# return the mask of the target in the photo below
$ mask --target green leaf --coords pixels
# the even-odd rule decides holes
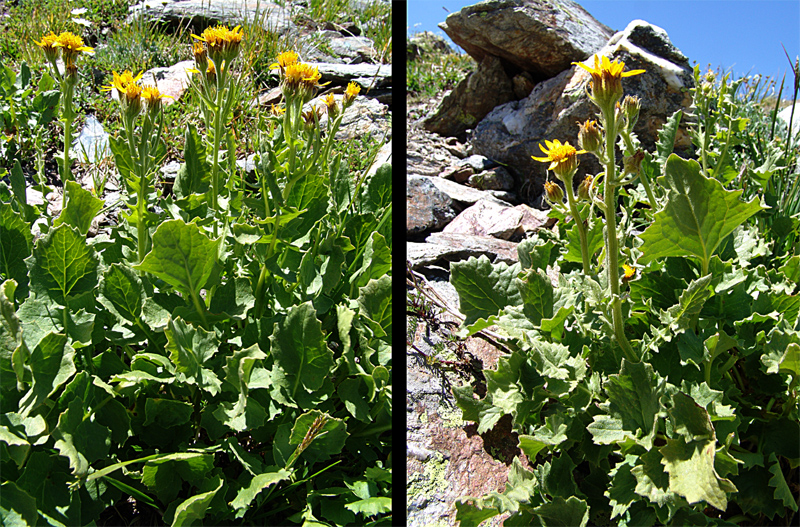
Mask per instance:
[[[371,280],[363,287],[359,289],[359,296],[357,300],[360,314],[367,319],[376,337],[381,338],[385,337],[387,341],[391,342],[392,336],[392,279],[390,275],[385,275],[380,278]]]
[[[175,499],[180,491],[181,481],[186,481],[194,486],[199,486],[213,468],[213,454],[184,452],[171,454],[154,460],[148,460],[142,470],[141,482],[154,491],[163,502],[168,503]]]
[[[116,138],[112,136],[108,136],[109,146],[114,157],[116,167],[123,180],[128,180],[133,172],[134,167],[127,141],[123,138]]]
[[[368,423],[373,420],[369,413],[370,407],[368,400],[360,388],[366,384],[359,378],[350,378],[342,381],[337,388],[337,392],[346,409],[352,416],[361,421]]]
[[[774,495],[775,499],[781,501],[784,506],[796,512],[798,511],[798,505],[784,477],[780,463],[773,451],[769,457],[770,466],[769,471],[772,475],[769,481],[769,486],[775,488]]]
[[[174,191],[177,198],[185,198],[192,194],[205,194],[209,188],[211,176],[211,168],[206,158],[206,148],[194,125],[188,124],[185,134],[184,156],[185,164],[181,165],[175,180]]]
[[[148,398],[145,403],[145,419],[143,426],[154,424],[164,428],[168,428],[181,425],[188,422],[191,417],[193,410],[192,405],[186,402],[169,399],[159,398]]]
[[[769,484],[771,473],[766,468],[753,467],[741,472],[739,476],[732,478],[738,490],[736,504],[747,514],[753,517],[763,514],[771,520],[777,515],[785,515],[787,510],[781,501],[774,497],[775,487]]]
[[[196,524],[205,517],[208,508],[211,501],[219,490],[223,487],[223,480],[219,475],[214,478],[217,482],[215,486],[212,480],[211,485],[214,489],[204,493],[196,495],[182,502],[175,510],[175,515],[171,527],[182,527]]]
[[[0,425],[0,442],[5,444],[11,459],[16,463],[18,468],[22,468],[30,450],[31,445],[25,438],[15,434],[7,427],[3,425]]]
[[[226,382],[233,386],[238,394],[237,403],[222,402],[214,414],[219,420],[235,430],[240,431],[250,428],[258,428],[265,417],[263,409],[257,401],[248,397],[248,385],[250,381],[253,369],[258,361],[267,357],[259,348],[257,343],[248,348],[234,352],[231,356],[226,359]]]
[[[17,484],[11,481],[5,481],[0,484],[0,519],[4,527],[36,527],[38,519],[37,504],[36,499],[31,496],[24,490],[17,486]]]
[[[100,284],[101,295],[98,300],[122,322],[127,322],[134,324],[140,319],[145,295],[144,287],[138,275],[129,266],[119,263],[114,263],[108,267]]]
[[[649,450],[652,446],[657,427],[658,414],[661,409],[659,399],[664,387],[664,382],[648,363],[631,363],[623,359],[619,374],[610,375],[605,387],[608,397],[608,412],[613,419],[595,417],[595,422],[586,427],[594,437],[597,433],[595,442],[599,444],[609,444],[608,441],[618,441],[620,427],[630,437]]]
[[[637,481],[631,472],[631,466],[627,463],[620,463],[612,471],[612,480],[608,490],[604,494],[609,500],[612,507],[611,519],[623,515],[638,498],[635,492]]]
[[[88,191],[82,188],[81,185],[73,181],[68,181],[65,186],[67,195],[67,205],[60,215],[52,224],[56,227],[62,224],[66,224],[76,228],[82,235],[86,235],[94,218],[104,205],[103,200],[96,198]]]
[[[288,241],[306,235],[310,232],[318,220],[324,216],[327,210],[330,195],[327,183],[327,178],[311,172],[301,179],[293,188],[286,201],[286,208],[306,211],[282,230],[281,237],[287,236]]]
[[[543,318],[549,318],[553,315],[554,297],[554,293],[552,284],[549,278],[544,271],[531,269],[521,272],[519,278],[515,279],[523,304],[523,312],[531,321],[535,326],[539,326]]]
[[[165,221],[157,229],[152,238],[152,250],[145,256],[144,261],[133,268],[150,273],[170,284],[186,296],[199,297],[199,291],[205,287],[216,264],[220,240],[212,241],[196,223],[187,224],[181,219]]]
[[[714,468],[715,448],[715,439],[687,442],[683,436],[678,439],[667,439],[667,444],[659,449],[663,457],[662,463],[669,474],[669,486],[670,490],[683,497],[691,504],[704,501],[721,511],[725,511],[728,503],[726,493],[738,491],[730,480],[719,477]]]
[[[589,506],[585,501],[571,495],[566,501],[563,497],[558,496],[551,501],[538,507],[533,510],[534,514],[540,519],[542,527],[585,527],[589,521]]]
[[[30,270],[30,274],[32,290],[42,297],[49,298],[64,306],[72,297],[92,291],[97,284],[98,257],[94,249],[86,244],[86,238],[71,226],[63,224],[49,231],[47,235],[37,241],[32,254],[26,261]]]
[[[676,110],[667,120],[658,133],[658,140],[656,143],[656,160],[662,167],[667,162],[668,158],[673,151],[674,147],[674,143],[679,127],[682,115],[682,110]]]
[[[714,295],[714,291],[711,285],[712,279],[712,275],[710,274],[692,281],[687,288],[681,295],[677,304],[665,311],[661,310],[660,317],[662,323],[669,326],[674,333],[678,334],[692,326],[693,321],[695,321],[706,301]]]
[[[74,375],[76,371],[74,360],[75,350],[67,344],[67,337],[62,334],[50,333],[40,341],[31,354],[28,363],[33,379],[33,384],[30,389],[19,402],[20,413],[23,417],[27,417],[31,411],[40,405],[62,385]]]
[[[310,393],[320,388],[325,378],[330,374],[333,363],[332,353],[325,344],[325,338],[311,301],[291,308],[286,317],[275,324],[273,332],[269,338],[276,368],[281,369],[284,377],[284,388],[292,399],[296,399],[296,392],[301,388]]]
[[[392,165],[387,163],[380,166],[372,177],[368,181],[364,190],[360,205],[360,212],[378,212],[386,206],[391,203],[392,195]]]
[[[26,184],[19,160],[14,158],[14,162],[10,172],[9,177],[13,193],[18,202],[23,205],[27,205]]]
[[[635,493],[646,498],[651,502],[661,507],[674,501],[676,497],[674,493],[669,489],[669,475],[664,470],[662,463],[663,457],[657,449],[653,449],[639,457],[639,461],[631,471],[637,481]]]
[[[453,262],[450,268],[451,272],[450,281],[458,292],[460,304],[460,311],[467,317],[463,325],[468,326],[482,318],[486,319],[501,312],[507,306],[522,305],[522,299],[518,288],[514,280],[520,271],[519,263],[509,267],[505,262],[493,265],[485,255],[478,258],[470,257],[467,261]]]
[[[212,395],[216,395],[221,390],[221,382],[212,370],[203,367],[214,355],[218,350],[220,342],[214,333],[187,324],[179,317],[173,321],[171,318],[165,331],[168,342],[166,349],[169,353],[179,379],[190,384],[194,384],[207,391]]]
[[[250,508],[252,502],[260,492],[282,481],[287,481],[293,472],[285,469],[277,469],[277,470],[256,475],[252,478],[248,484],[239,490],[236,496],[230,504],[236,511],[236,519],[243,517]]]
[[[366,517],[384,513],[390,513],[392,510],[392,499],[387,497],[369,497],[371,498],[364,499],[349,503],[345,507],[349,510],[357,514],[362,514]]]
[[[673,420],[674,432],[685,437],[687,442],[698,441],[707,441],[716,438],[714,428],[711,422],[710,417],[705,408],[699,405],[689,396],[683,393],[679,392],[672,395],[673,407],[668,411]]]
[[[4,203],[0,205],[0,275],[5,279],[14,279],[19,286],[15,297],[19,301],[27,295],[28,285],[28,270],[24,260],[31,255],[33,243],[33,236],[28,225],[20,214],[16,213],[10,205]]]
[[[93,462],[107,457],[111,443],[111,434],[109,429],[90,419],[85,418],[89,413],[84,406],[84,401],[76,396],[69,404],[67,409],[59,416],[57,428],[53,431],[52,436],[56,440],[54,446],[61,454],[69,459],[73,474],[81,478],[87,476],[89,465]]]
[[[351,276],[350,281],[360,288],[367,284],[370,279],[378,279],[391,272],[392,260],[391,250],[384,237],[379,232],[374,232],[369,238],[363,254],[362,264],[360,268]]]
[[[604,225],[603,221],[597,217],[588,220],[587,231],[587,244],[590,261],[594,261],[593,256],[603,247],[604,241],[604,237],[603,233]],[[572,221],[572,226],[567,232],[567,251],[563,255],[564,260],[570,262],[582,263],[582,252],[579,232],[576,224]]]
[[[641,235],[643,256],[639,260],[642,265],[669,256],[693,256],[698,258],[705,268],[721,241],[748,218],[763,209],[756,199],[746,203],[739,200],[743,191],[726,191],[720,182],[702,175],[700,165],[694,160],[685,161],[673,153],[666,162],[665,175],[657,180],[668,189],[668,200],[664,208],[656,214],[654,223]]]
[[[561,453],[560,457],[553,457],[552,460],[541,464],[534,468],[533,472],[538,480],[541,492],[554,497],[569,497],[575,495],[577,489],[572,472],[576,466],[567,453]]]
[[[234,320],[244,320],[247,311],[254,306],[255,302],[250,281],[245,278],[234,278],[226,282],[218,288],[212,298],[209,309],[213,314],[221,313]]]

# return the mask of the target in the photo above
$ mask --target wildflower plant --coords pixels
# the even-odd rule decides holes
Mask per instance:
[[[94,53],[93,47],[84,46],[82,38],[70,32],[63,32],[57,35],[51,32],[34,43],[42,50],[51,68],[52,76],[58,80],[61,94],[60,99],[60,113],[64,136],[64,150],[59,161],[62,185],[66,185],[67,181],[73,180],[70,164],[69,153],[72,141],[72,125],[76,117],[73,102],[75,88],[78,78],[78,71],[77,58],[82,53]],[[63,65],[63,72],[59,69],[57,61],[61,58]],[[63,205],[66,205],[67,196],[65,191],[63,195]]]
[[[127,209],[91,234],[92,226],[110,206],[74,181],[65,180],[67,203],[56,219],[27,204],[22,170],[12,170],[11,187],[0,181],[0,507],[15,523],[75,525],[130,522],[118,509],[140,511],[136,520],[176,526],[202,522],[211,525],[358,524],[391,525],[392,452],[391,165],[351,172],[337,133],[345,111],[360,94],[356,84],[312,101],[324,83],[318,70],[291,52],[276,59],[285,101],[260,123],[258,137],[242,141],[232,115],[249,80],[236,69],[238,46],[246,36],[241,28],[212,27],[192,39],[196,68],[191,82],[201,105],[193,117],[205,121],[206,138],[192,122],[186,128],[180,167],[172,186],[156,177],[164,159],[165,96],[138,71],[115,71],[106,90],[117,96],[122,130],[109,140]],[[255,172],[239,177],[236,150],[254,144]],[[61,48],[51,36],[40,43],[53,56],[87,51],[70,39]]]
[[[800,462],[800,328],[798,223],[784,218],[777,223],[784,236],[776,240],[770,220],[780,215],[764,202],[786,203],[792,192],[790,184],[777,196],[775,178],[800,177],[796,144],[789,147],[790,156],[781,155],[782,148],[743,149],[751,122],[740,113],[753,110],[747,99],[733,97],[737,84],[697,75],[689,134],[697,148],[696,159],[684,159],[673,152],[683,111],[667,117],[653,152],[645,152],[633,130],[649,100],[624,95],[625,78],[650,74],[642,69],[627,71],[622,61],[598,57],[577,65],[592,75],[587,95],[599,111],[596,119],[579,124],[577,147],[549,138],[534,159],[545,162],[557,181],[546,181],[544,193],[558,222],[554,231],[541,231],[518,245],[518,264],[492,263],[484,257],[451,264],[451,282],[459,295],[463,320],[460,335],[487,334],[506,352],[494,370],[484,371],[486,394],[477,399],[472,384],[453,388],[464,419],[476,422],[478,434],[489,431],[508,413],[529,467],[514,459],[505,491],[458,500],[456,518],[465,526],[507,513],[506,525],[753,525],[792,524],[799,510],[794,484]],[[599,174],[581,174],[580,156],[595,155],[603,168]],[[768,128],[749,129],[756,137]]]

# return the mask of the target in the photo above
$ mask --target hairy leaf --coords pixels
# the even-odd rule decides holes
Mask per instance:
[[[458,292],[461,312],[467,317],[463,325],[471,325],[481,318],[487,319],[491,316],[499,313],[508,305],[522,305],[522,299],[514,280],[520,269],[518,263],[510,266],[503,263],[492,265],[486,255],[476,259],[472,257],[465,261],[452,263],[450,281]]]

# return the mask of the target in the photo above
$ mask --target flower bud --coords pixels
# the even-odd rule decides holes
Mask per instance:
[[[554,204],[558,204],[563,203],[563,198],[564,196],[563,191],[557,183],[547,181],[544,183],[545,193],[546,197],[548,201]]]
[[[638,175],[641,167],[642,162],[646,154],[641,150],[637,150],[632,156],[624,156],[623,161],[624,172],[627,174]]]
[[[339,113],[339,109],[337,103],[333,94],[328,94],[324,100],[327,108],[327,114],[331,120],[335,119]]]
[[[359,93],[361,89],[359,85],[354,82],[349,82],[343,98],[343,108],[345,109],[349,107],[355,99]]]
[[[577,192],[579,199],[588,201],[590,198],[590,193],[593,183],[593,179],[591,175],[586,175],[583,181],[579,185]]]
[[[625,115],[627,123],[627,128],[629,132],[632,132],[639,116],[640,106],[640,99],[636,96],[625,96],[622,103],[622,110]]]
[[[580,148],[590,153],[596,153],[601,149],[603,140],[601,132],[595,120],[587,120],[584,124],[579,124],[578,143]]]

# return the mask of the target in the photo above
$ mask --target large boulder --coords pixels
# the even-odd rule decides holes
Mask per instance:
[[[233,2],[226,0],[146,0],[129,7],[128,23],[131,23],[140,16],[146,21],[164,23],[171,25],[184,25],[189,24],[194,28],[200,28],[214,24],[223,24],[234,26],[247,22],[257,21],[266,29],[282,35],[296,29],[291,20],[291,15],[288,9],[275,3],[257,0],[244,0]]]
[[[585,94],[592,76],[581,67],[573,66],[550,79],[537,85],[527,98],[497,107],[476,126],[470,141],[474,152],[493,159],[509,167],[519,179],[532,183],[532,194],[541,196],[546,174],[547,164],[531,160],[532,155],[543,156],[540,146],[546,140],[558,139],[577,145],[578,122],[596,118],[598,110]],[[665,30],[640,20],[630,22],[625,30],[614,35],[598,54],[624,62],[627,70],[644,69],[647,73],[626,78],[623,84],[626,94],[639,96],[642,100],[640,115],[635,132],[646,149],[653,151],[659,128],[676,110],[689,108],[691,102],[692,72],[687,59],[670,41]],[[581,156],[581,173],[596,173],[601,169],[593,156]],[[678,152],[686,152],[691,146],[689,137],[681,130],[678,134],[675,147]],[[593,58],[588,58],[585,63],[593,67]]]
[[[608,27],[600,23],[573,0],[488,0],[465,8],[448,16],[445,22],[439,25],[451,39],[479,63],[487,56],[499,57],[503,62],[533,74],[541,80],[552,77],[569,67],[571,62],[585,59],[604,45],[613,33]]]
[[[439,26],[478,63],[477,69],[459,83],[443,101],[435,113],[425,120],[424,126],[427,130],[447,136],[459,136],[471,129],[496,106],[527,96],[538,82],[553,77],[569,67],[572,62],[584,60],[603,46],[612,35],[611,30],[599,22],[572,0],[490,0],[466,7],[450,16]]]

